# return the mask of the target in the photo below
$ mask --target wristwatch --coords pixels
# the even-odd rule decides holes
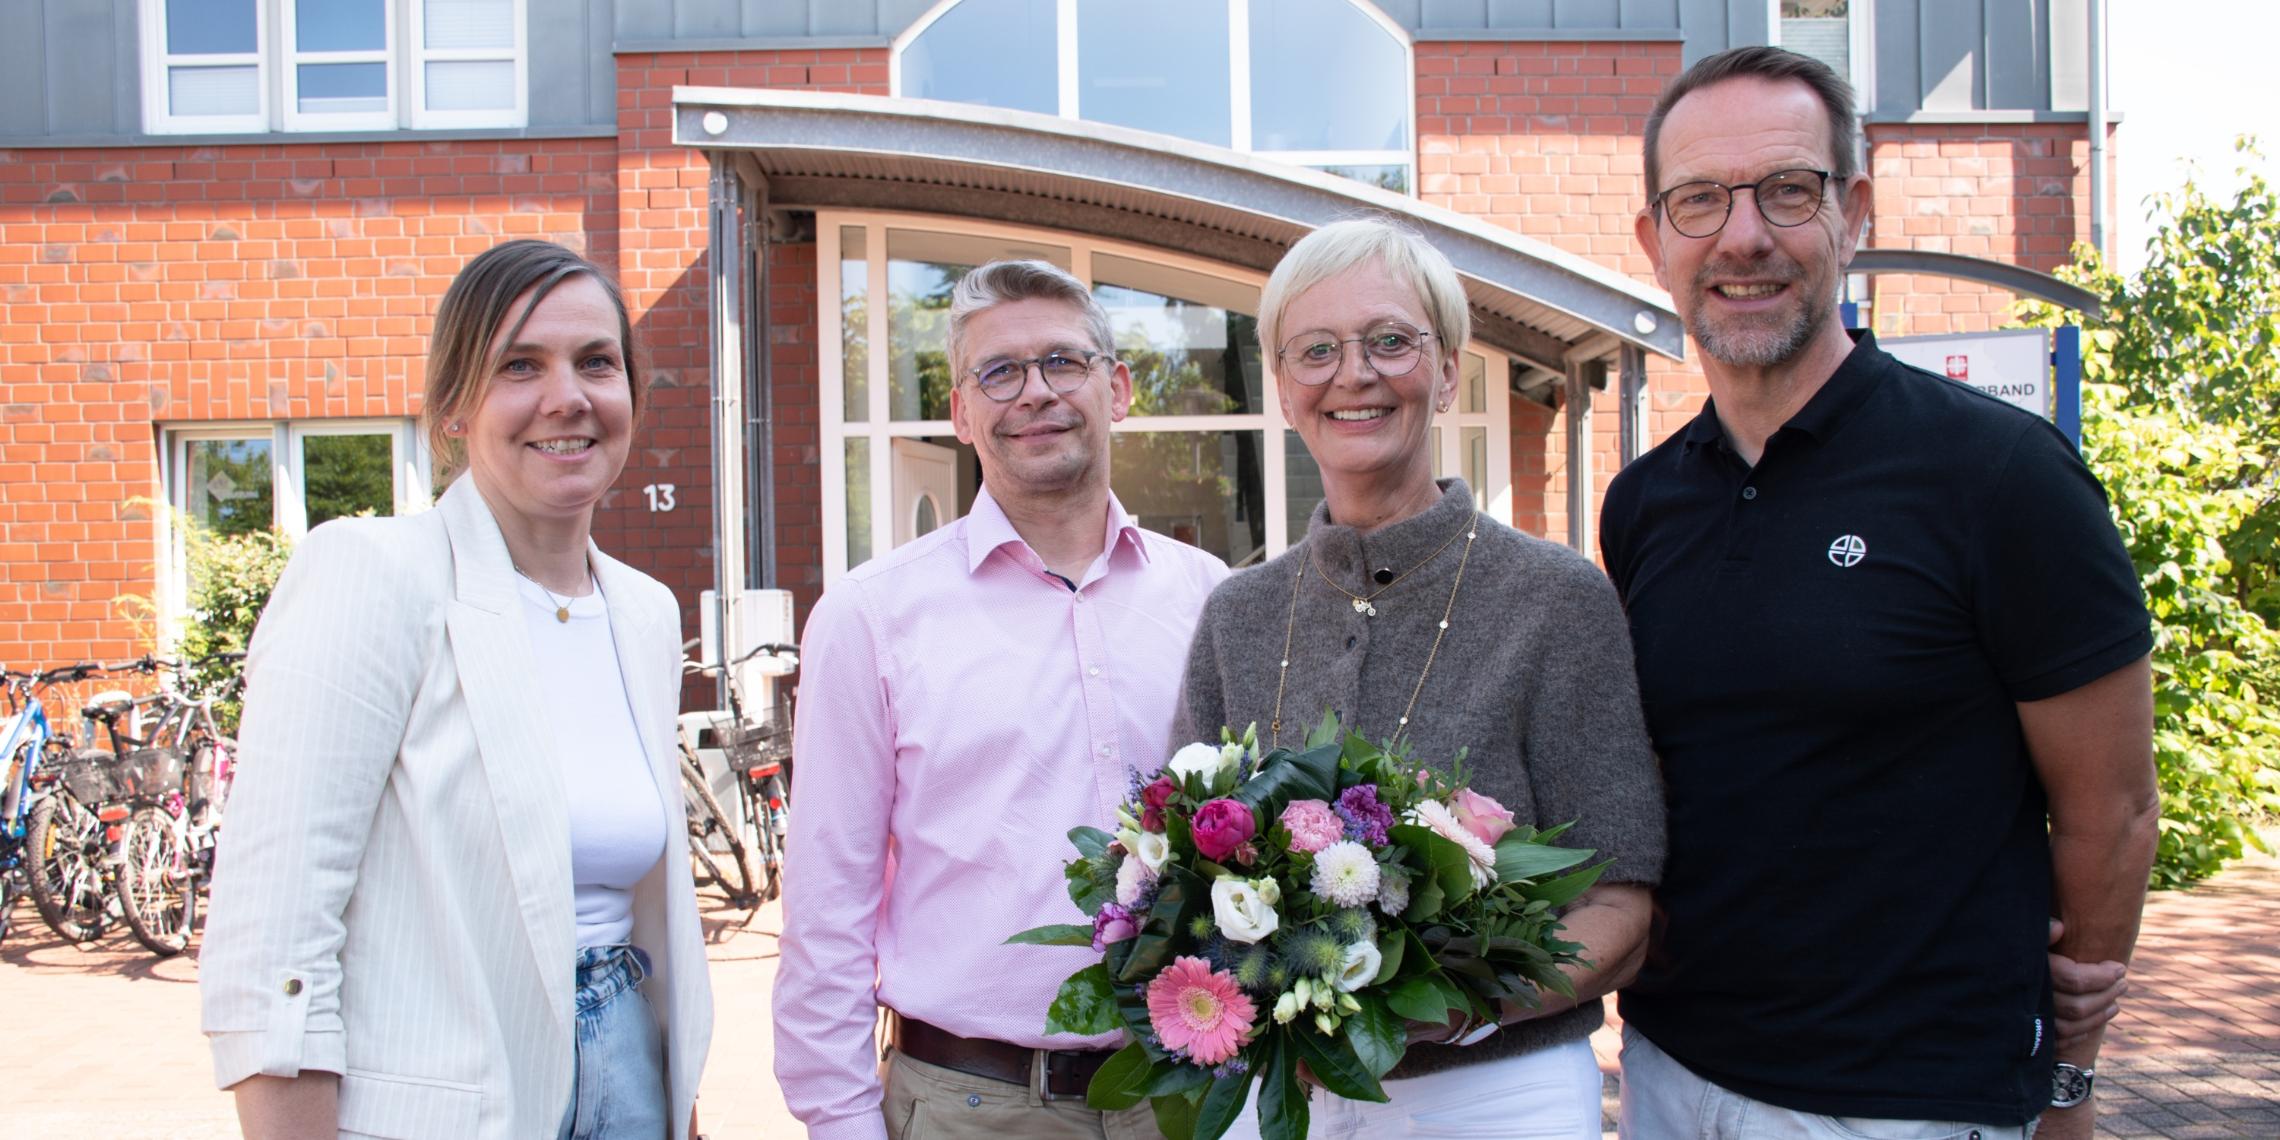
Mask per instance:
[[[2058,1062],[2053,1071],[2050,1107],[2059,1109],[2072,1108],[2088,1100],[2091,1096],[2095,1075],[2093,1069],[2081,1067],[2065,1062]]]

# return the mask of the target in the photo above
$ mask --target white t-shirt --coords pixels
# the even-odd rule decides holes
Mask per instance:
[[[556,767],[567,794],[578,947],[606,946],[630,941],[632,889],[662,858],[671,825],[642,746],[611,633],[606,604],[598,589],[569,601],[570,621],[557,620],[558,601],[535,583],[517,575],[541,688],[560,753]]]

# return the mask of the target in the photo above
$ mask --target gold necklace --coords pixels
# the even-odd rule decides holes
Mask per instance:
[[[578,595],[572,595],[567,598],[557,599],[545,584],[516,564],[509,562],[516,572],[541,589],[549,601],[556,606],[555,616],[558,623],[567,623],[571,616],[569,607]],[[589,567],[589,578],[591,581],[591,571]]]
[[[1457,536],[1467,533],[1473,525],[1472,520],[1468,517],[1468,526],[1454,533],[1430,554],[1406,570],[1388,580],[1377,589],[1366,595],[1357,595],[1341,586],[1333,580],[1316,563],[1315,570],[1326,583],[1350,600],[1353,609],[1367,618],[1374,618],[1378,612],[1373,603],[1374,599],[1397,585],[1411,573],[1429,563],[1452,544]],[[1314,554],[1309,552],[1309,561],[1313,560]]]
[[[1468,518],[1468,525],[1463,534],[1466,540],[1448,599],[1426,662],[1400,718],[1393,738],[1386,742],[1390,747],[1404,736],[1416,703],[1437,657],[1438,649],[1450,627],[1454,607],[1478,528],[1478,511]],[[1286,627],[1286,640],[1281,660],[1274,711],[1270,723],[1270,750],[1279,746],[1281,715],[1295,629],[1295,613],[1298,596],[1308,567],[1313,565],[1311,551],[1295,575]],[[1324,574],[1323,581],[1337,587]]]

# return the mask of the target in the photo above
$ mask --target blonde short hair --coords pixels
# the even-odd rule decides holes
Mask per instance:
[[[464,420],[484,399],[497,362],[491,358],[494,339],[512,342],[537,306],[556,285],[574,276],[589,276],[602,286],[618,315],[620,345],[636,419],[644,406],[649,376],[636,362],[629,314],[620,287],[584,256],[555,243],[536,239],[521,239],[496,245],[468,261],[449,285],[437,312],[428,355],[423,424],[434,457],[443,473],[455,473],[466,463],[463,441],[445,429],[455,421]],[[515,299],[535,289],[532,299],[520,312],[510,312]]]
[[[972,269],[954,286],[949,313],[949,346],[953,385],[964,375],[970,364],[964,359],[966,331],[973,316],[996,306],[1031,299],[1056,300],[1079,310],[1096,349],[1112,358],[1115,352],[1112,328],[1107,314],[1083,282],[1067,271],[1040,259],[997,260]]]
[[[1274,268],[1262,295],[1258,326],[1263,353],[1272,362],[1286,332],[1280,325],[1290,302],[1312,287],[1357,266],[1376,261],[1391,275],[1409,285],[1421,302],[1443,353],[1454,353],[1470,339],[1470,312],[1461,281],[1449,259],[1417,233],[1387,216],[1377,215],[1338,221],[1318,228],[1293,245]]]

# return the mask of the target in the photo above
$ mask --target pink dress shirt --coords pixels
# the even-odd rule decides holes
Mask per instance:
[[[1103,549],[1073,591],[1052,575],[984,489],[966,517],[851,571],[821,598],[805,625],[781,955],[773,1001],[775,1070],[791,1110],[816,1137],[884,1137],[874,1024],[879,1004],[962,1035],[1048,1048],[1113,1047],[1115,1035],[1087,1039],[1043,1034],[1046,1009],[1064,978],[1096,959],[1088,949],[1002,945],[1007,936],[1036,925],[1085,921],[1063,886],[1068,829],[1084,824],[1110,830],[1133,771],[1160,768],[1191,634],[1207,594],[1229,571],[1209,554],[1138,527],[1111,497]]]

